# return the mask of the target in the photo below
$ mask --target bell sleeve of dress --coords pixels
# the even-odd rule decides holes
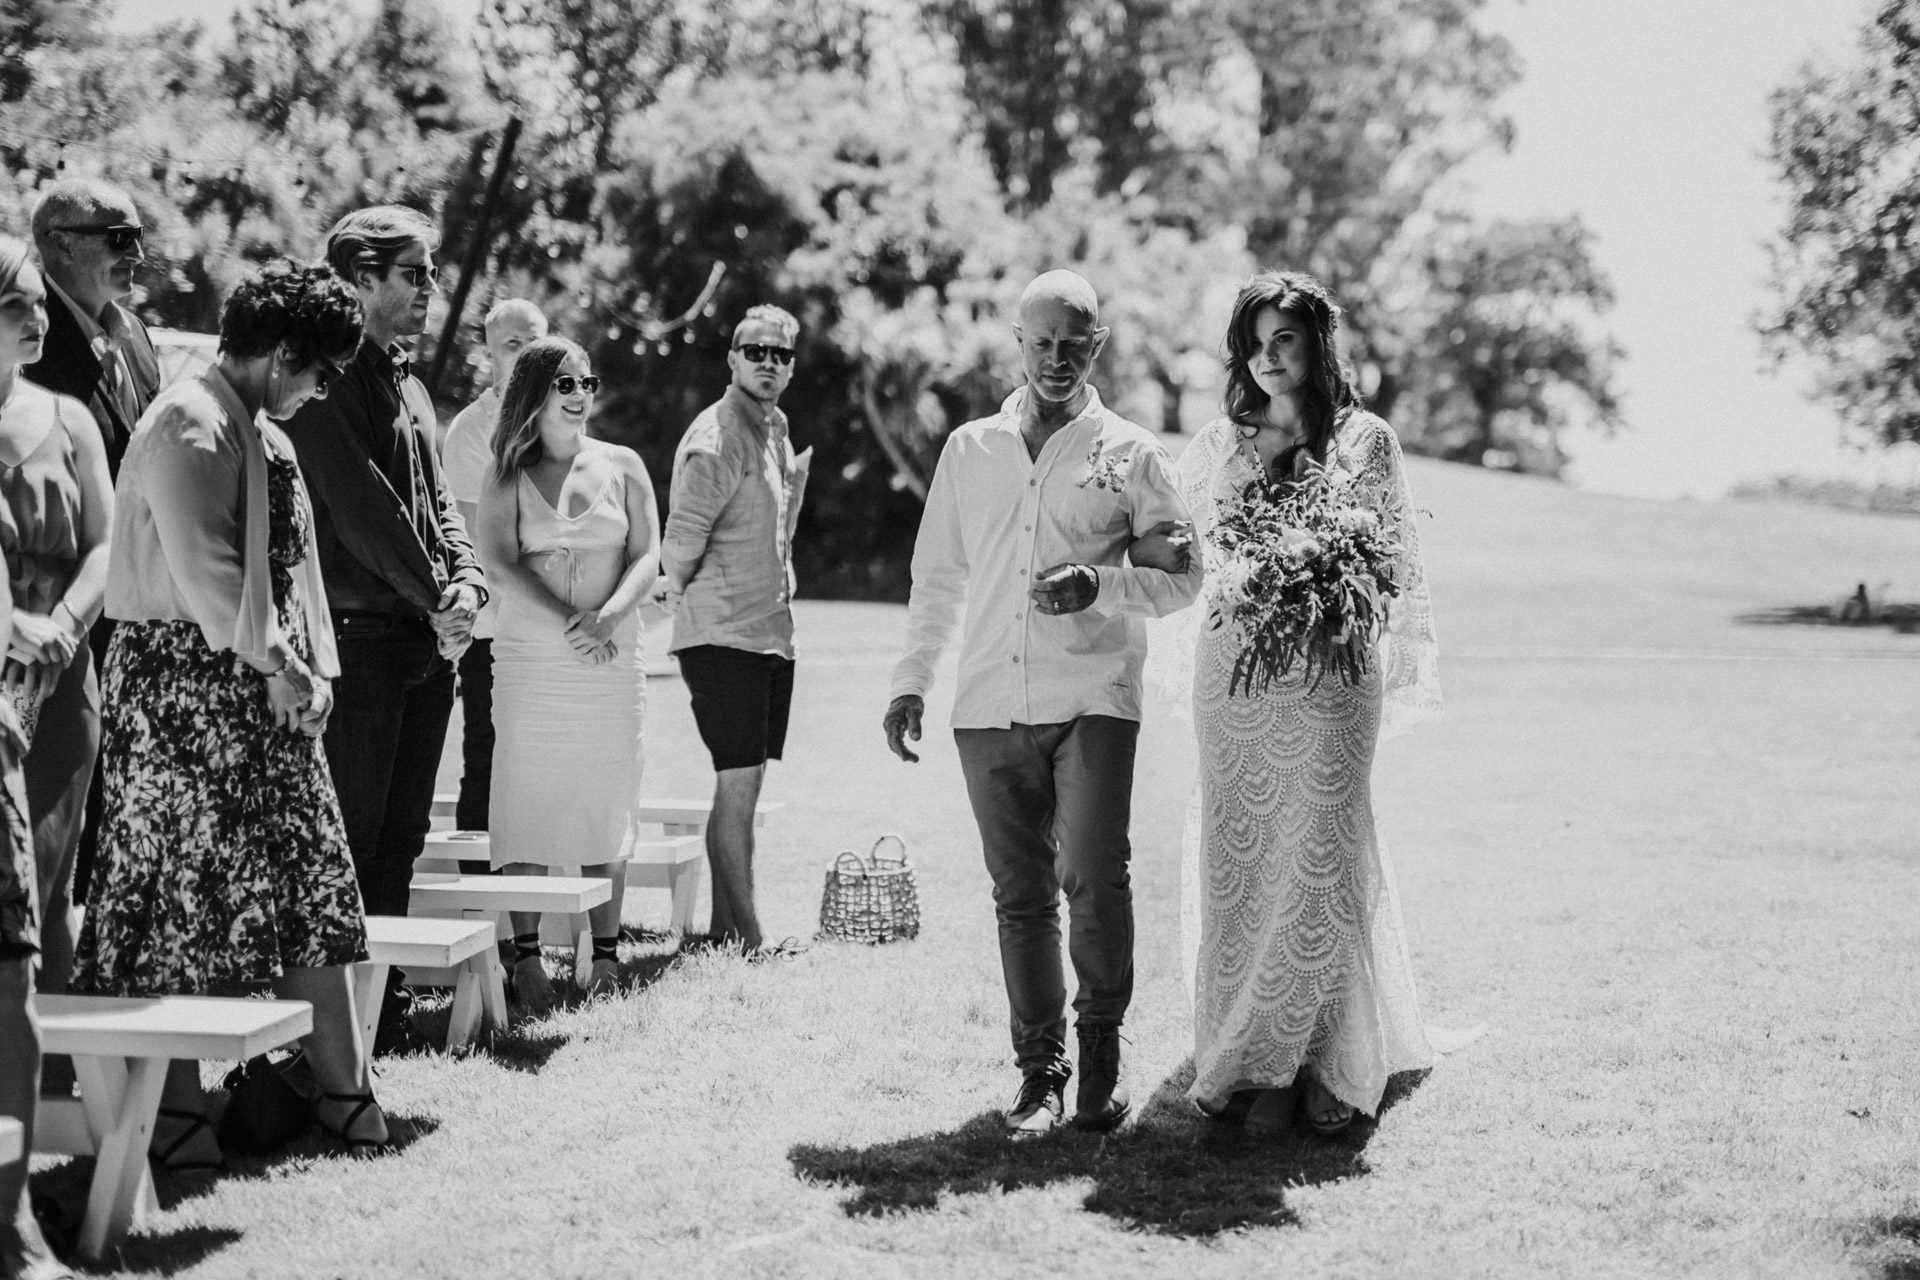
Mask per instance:
[[[1215,494],[1221,468],[1234,449],[1236,436],[1232,421],[1223,417],[1209,423],[1196,434],[1178,460],[1176,471],[1177,490],[1193,524],[1191,560],[1203,577],[1197,602],[1193,607],[1147,622],[1148,649],[1144,677],[1148,697],[1172,709],[1179,718],[1190,717],[1199,636],[1213,612],[1208,584],[1217,555],[1207,535],[1218,519]]]
[[[1438,714],[1442,704],[1438,667],[1438,643],[1432,604],[1422,553],[1418,510],[1413,504],[1406,480],[1403,455],[1394,432],[1385,421],[1368,414],[1367,433],[1362,443],[1360,483],[1372,494],[1385,529],[1399,547],[1394,559],[1395,580],[1399,589],[1388,605],[1388,619],[1378,650],[1383,686],[1382,737],[1398,736]]]

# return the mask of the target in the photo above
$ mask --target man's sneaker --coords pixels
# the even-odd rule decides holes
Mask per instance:
[[[1121,1068],[1121,1037],[1118,1025],[1077,1025],[1080,1053],[1080,1075],[1073,1126],[1081,1130],[1103,1132],[1114,1129],[1124,1121],[1130,1110],[1129,1098],[1119,1083]]]
[[[1065,1076],[1044,1069],[1029,1072],[1024,1076],[1017,1098],[1005,1114],[1004,1123],[1011,1136],[1018,1139],[1042,1136],[1052,1130],[1064,1115],[1064,1094]]]

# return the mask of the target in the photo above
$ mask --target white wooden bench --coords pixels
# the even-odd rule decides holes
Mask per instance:
[[[666,889],[671,897],[670,927],[683,934],[692,932],[695,908],[704,865],[704,838],[696,833],[634,842],[626,865],[625,884],[631,887]],[[488,860],[491,850],[486,832],[431,831],[414,866],[417,873],[458,874],[460,860]],[[565,928],[543,922],[543,937],[557,945],[571,945],[585,925],[584,921],[569,921]],[[558,874],[579,875],[579,867],[555,868]]]
[[[542,937],[556,936],[559,944],[574,948],[576,975],[584,985],[591,968],[591,933],[585,924],[588,910],[612,900],[612,881],[601,877],[508,875],[464,876],[415,871],[410,898],[410,914],[435,914],[493,918],[498,936],[510,936],[509,912],[537,912],[543,916]]]
[[[707,800],[665,799],[641,802],[637,821],[648,824],[659,824],[667,835],[703,835],[710,815],[711,802]],[[769,816],[784,810],[784,802],[763,800],[756,804],[753,827],[764,827]]]
[[[0,1118],[0,1168],[13,1163],[23,1157],[24,1128],[19,1121],[11,1118]]]
[[[451,919],[423,916],[395,917],[367,916],[369,961],[354,965],[355,994],[367,1051],[370,1056],[389,967],[401,966],[410,984],[455,986],[446,1043],[448,1053],[467,1047],[482,1024],[504,1031],[507,1021],[502,971],[495,946],[496,926],[492,920]]]
[[[44,1053],[71,1054],[80,1088],[80,1099],[42,1099],[37,1112],[35,1148],[45,1153],[95,1156],[95,1165],[79,1239],[81,1255],[94,1259],[123,1239],[137,1212],[155,1204],[146,1161],[166,1070],[171,1060],[244,1060],[291,1044],[312,1031],[312,1007],[304,1001],[191,997],[136,999],[96,996],[42,995],[35,997]]]
[[[447,874],[460,874],[459,862],[463,860],[486,862],[490,859],[490,844],[488,833],[442,829],[428,832],[420,855],[415,859],[414,871]]]

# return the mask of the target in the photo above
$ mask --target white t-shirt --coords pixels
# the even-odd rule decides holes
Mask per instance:
[[[495,388],[489,387],[471,404],[454,417],[446,433],[442,448],[442,466],[449,495],[457,502],[477,505],[492,465],[491,438],[499,407],[499,397]],[[498,605],[491,599],[476,618],[473,635],[477,639],[492,639],[496,632]],[[469,535],[478,552],[480,540],[475,530],[469,529]]]

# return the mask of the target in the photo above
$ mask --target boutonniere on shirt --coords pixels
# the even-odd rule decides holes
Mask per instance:
[[[1096,488],[1109,490],[1117,494],[1125,494],[1125,478],[1123,472],[1123,458],[1119,451],[1102,456],[1100,443],[1097,439],[1092,446],[1087,458],[1087,472],[1078,482],[1078,486],[1084,488],[1090,485]]]

